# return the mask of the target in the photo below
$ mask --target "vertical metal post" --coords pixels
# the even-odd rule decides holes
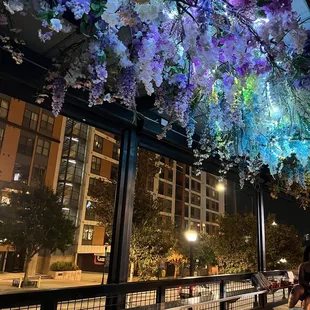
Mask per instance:
[[[166,309],[165,308],[165,288],[162,286],[161,286],[157,288],[156,295],[156,299],[157,309],[162,310]]]
[[[257,244],[258,266],[258,271],[262,272],[267,270],[266,269],[266,258],[265,237],[265,219],[264,212],[263,193],[263,189],[261,184],[259,184],[259,188],[257,189],[256,196],[256,203],[257,229]]]
[[[224,280],[221,280],[220,285],[220,297],[221,299],[226,297],[226,284]],[[226,310],[226,302],[220,302],[220,310]]]
[[[121,145],[118,178],[116,193],[113,230],[111,248],[108,281],[108,283],[120,283],[127,282],[128,278],[130,240],[132,228],[132,224],[135,184],[138,147],[138,139],[135,129],[127,129],[122,132],[121,139]]]
[[[189,242],[190,246],[190,276],[193,277],[194,275],[194,268],[195,270],[194,266],[195,268],[194,262],[193,247],[193,242]]]

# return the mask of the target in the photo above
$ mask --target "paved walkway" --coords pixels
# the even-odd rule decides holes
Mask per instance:
[[[83,272],[81,281],[66,281],[50,279],[42,278],[41,283],[40,289],[53,289],[69,287],[75,287],[92,285],[101,284],[102,278],[102,274],[98,273],[93,273]],[[0,273],[0,294],[13,293],[35,290],[39,290],[36,288],[24,288],[20,289],[12,286],[12,280],[15,279],[22,278],[24,274],[22,273]],[[107,273],[105,279],[105,281],[107,277]]]

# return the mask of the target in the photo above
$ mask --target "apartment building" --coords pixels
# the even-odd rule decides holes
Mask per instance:
[[[34,105],[0,94],[0,199],[1,203],[9,203],[9,193],[13,191],[17,191],[25,184],[34,186],[43,180],[50,187],[56,189],[63,137],[63,130],[65,121],[63,117],[54,118],[50,112]],[[0,246],[0,270],[5,271],[19,271],[23,269],[23,260],[22,253],[16,253],[14,249]]]
[[[10,191],[19,189],[23,182],[34,187],[43,175],[46,183],[57,191],[61,199],[64,213],[73,220],[77,228],[75,246],[71,247],[65,254],[59,253],[52,254],[42,251],[35,260],[36,272],[47,272],[51,263],[58,260],[76,261],[82,270],[95,271],[102,271],[102,266],[94,264],[95,255],[102,255],[110,250],[105,239],[104,227],[101,227],[92,207],[93,203],[88,193],[89,188],[99,179],[103,179],[108,182],[117,181],[120,150],[120,137],[87,125],[87,124],[63,117],[54,118],[50,112],[34,105],[1,95],[0,124],[0,171],[1,201],[5,202]],[[158,155],[160,171],[148,187],[159,198],[165,200],[165,209],[161,216],[162,220],[169,219],[182,229],[194,229],[212,234],[217,230],[217,217],[224,212],[224,194],[216,191],[216,179],[213,175],[203,172],[197,176],[195,169],[187,165]],[[23,258],[11,249],[0,249],[0,266],[7,252],[15,259],[8,259],[7,270],[21,270]]]

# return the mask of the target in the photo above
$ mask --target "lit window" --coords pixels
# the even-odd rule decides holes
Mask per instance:
[[[94,231],[94,226],[90,225],[84,225],[83,229],[82,240],[82,244],[84,245],[88,245],[92,244],[93,237]]]
[[[95,134],[94,139],[94,143],[93,150],[97,152],[102,153],[103,147],[103,138],[98,135]]]
[[[101,163],[101,159],[95,156],[92,156],[91,170],[91,174],[92,173],[100,175]]]
[[[54,119],[53,117],[46,115],[48,114],[43,113],[42,115],[40,127],[43,129],[45,129],[51,132],[53,131]]]
[[[23,126],[24,126],[33,130],[36,130],[37,128],[38,118],[38,114],[31,111],[27,109],[25,109],[23,121]]]
[[[39,138],[37,143],[36,152],[38,154],[40,154],[44,156],[48,156],[49,154],[50,144],[49,142]]]
[[[9,104],[9,102],[1,98],[0,99],[0,117],[3,118],[7,118],[8,114]]]

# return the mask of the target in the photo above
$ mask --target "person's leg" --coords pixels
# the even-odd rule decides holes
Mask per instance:
[[[289,297],[288,306],[290,308],[294,308],[297,303],[302,295],[304,294],[304,288],[300,285],[298,285],[293,288],[291,293]]]
[[[306,310],[310,310],[310,296],[309,296],[305,299],[304,304],[304,309]]]

